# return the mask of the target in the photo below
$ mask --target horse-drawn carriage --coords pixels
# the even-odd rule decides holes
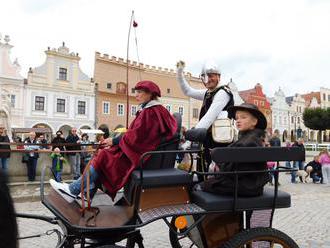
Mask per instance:
[[[231,196],[218,195],[194,189],[196,174],[202,179],[210,174],[229,173],[225,172],[210,173],[197,170],[188,172],[175,168],[175,161],[178,153],[195,153],[203,157],[203,149],[182,151],[178,150],[180,139],[179,131],[171,140],[161,143],[157,150],[145,153],[140,159],[139,168],[132,173],[129,183],[125,186],[122,196],[112,206],[96,200],[82,215],[81,204],[75,201],[68,204],[55,190],[51,189],[45,194],[44,180],[46,167],[44,168],[41,183],[41,201],[56,217],[51,217],[22,214],[17,214],[18,217],[40,219],[59,226],[61,230],[58,234],[58,242],[56,247],[74,247],[78,244],[83,247],[144,247],[140,228],[158,220],[162,220],[168,225],[170,242],[173,247],[275,247],[295,248],[299,246],[291,238],[281,231],[272,228],[273,211],[278,208],[288,208],[291,204],[291,199],[288,193],[278,190],[278,176],[280,172],[288,171],[291,169],[278,167],[274,172],[275,180],[275,188],[265,187],[263,195],[256,197],[239,197],[237,191],[239,174],[246,173],[268,173],[264,171],[239,171],[233,172],[235,179],[235,193]],[[212,160],[217,163],[234,162],[296,161],[304,160],[305,152],[299,148],[252,148],[216,148],[211,151]],[[205,135],[200,133],[187,138],[193,141],[201,141]],[[126,246],[117,244],[126,239]],[[267,219],[259,215],[266,212]],[[182,123],[180,117],[176,116],[178,123]]]

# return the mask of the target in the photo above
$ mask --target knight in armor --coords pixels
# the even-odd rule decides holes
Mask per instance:
[[[199,121],[195,127],[196,128],[204,128],[208,130],[207,137],[204,143],[205,153],[205,159],[208,165],[211,164],[211,159],[210,154],[208,149],[221,146],[226,146],[229,144],[217,143],[212,138],[211,126],[218,117],[228,117],[233,118],[228,115],[227,109],[232,106],[234,106],[234,98],[232,93],[230,89],[227,85],[221,85],[220,83],[221,73],[217,66],[213,64],[209,63],[204,65],[201,73],[200,77],[206,89],[196,89],[191,87],[186,80],[184,76],[184,70],[185,64],[182,60],[177,63],[177,79],[179,83],[184,94],[195,99],[203,101],[199,117]],[[184,149],[191,144],[188,142],[182,146]]]

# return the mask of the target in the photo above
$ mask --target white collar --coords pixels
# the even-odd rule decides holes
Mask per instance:
[[[149,101],[142,109],[142,107],[141,103],[138,107],[138,111],[141,111],[143,109],[152,107],[158,105],[162,105],[159,101],[155,100],[153,100]]]

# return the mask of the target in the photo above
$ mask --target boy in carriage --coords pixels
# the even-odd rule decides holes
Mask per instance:
[[[264,146],[265,132],[267,125],[267,120],[261,111],[253,104],[244,103],[238,106],[233,106],[228,109],[229,114],[235,117],[237,129],[239,130],[239,137],[237,141],[228,146],[231,147],[253,147]],[[270,180],[269,173],[250,174],[243,174],[238,176],[238,196],[255,196],[262,195],[264,185]],[[231,195],[234,193],[235,179],[235,175],[220,175],[201,183],[201,188],[205,191],[225,195]],[[219,165],[221,172],[265,170],[267,169],[266,163],[226,163]]]
[[[96,156],[92,159],[90,169],[90,177],[91,187],[93,187],[93,182],[99,181],[106,189],[112,200],[119,189],[123,187],[128,180],[133,170],[137,168],[139,161],[141,155],[146,152],[155,150],[162,140],[168,140],[173,137],[177,129],[177,124],[175,118],[169,113],[167,109],[162,106],[158,99],[161,95],[159,87],[152,81],[140,81],[135,85],[136,95],[136,99],[140,105],[136,117],[125,134],[116,139],[110,138],[103,139],[102,144],[107,148],[99,150]],[[52,179],[50,181],[51,186],[65,199],[70,202],[76,199],[81,190],[82,177],[69,184],[59,183]]]

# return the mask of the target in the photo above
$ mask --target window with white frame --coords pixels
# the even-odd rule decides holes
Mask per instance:
[[[103,102],[103,114],[110,114],[110,102]]]
[[[132,105],[131,108],[131,116],[135,116],[137,111],[137,106],[136,105]]]
[[[167,105],[165,106],[168,111],[171,112],[171,105]]]
[[[36,96],[35,99],[35,110],[42,111],[44,111],[45,107],[45,97],[43,96]]]
[[[78,114],[81,115],[85,115],[86,113],[86,102],[84,101],[78,101]]]
[[[10,97],[11,107],[15,108],[16,99],[16,95],[10,95]]]
[[[62,113],[66,112],[65,111],[65,99],[62,99],[58,98],[57,101],[57,112]]]
[[[106,86],[107,84],[107,89],[112,89],[112,83],[107,83]]]
[[[59,75],[58,79],[61,80],[65,80],[63,81],[67,80],[67,69],[65,68],[60,67],[59,70]]]
[[[199,116],[198,112],[199,112],[197,108],[193,108],[193,118],[198,118],[198,114]]]
[[[124,104],[117,104],[117,116],[124,116]]]
[[[183,106],[179,106],[178,111],[181,116],[185,115],[184,114],[184,107]]]

